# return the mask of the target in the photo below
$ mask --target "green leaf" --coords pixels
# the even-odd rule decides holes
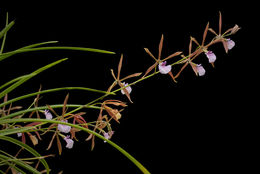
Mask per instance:
[[[9,23],[4,29],[0,31],[0,39],[4,36],[7,31],[9,31],[14,24],[16,22],[13,21]]]
[[[0,86],[0,90],[18,81],[24,78],[31,76],[31,74],[27,75],[24,75],[11,80]]]
[[[79,47],[70,47],[64,46],[60,46],[58,47],[46,47],[32,48],[30,47],[17,49],[17,50],[1,54],[0,57],[0,61],[1,61],[7,58],[16,54],[28,52],[36,51],[40,51],[57,50],[70,50],[81,51],[94,52],[108,54],[115,54],[114,52],[98,49],[91,48]]]
[[[5,95],[13,90],[24,83],[28,80],[37,75],[43,71],[45,71],[45,70],[50,68],[68,59],[66,58],[59,60],[45,66],[33,72],[27,76],[26,76],[22,78],[18,81],[0,93],[0,99],[5,96]]]
[[[17,50],[26,49],[35,48],[36,47],[48,44],[58,43],[58,41],[49,41],[45,42],[42,42],[33,44],[23,47]]]
[[[19,146],[23,148],[36,157],[41,157],[41,155],[35,150],[29,146],[13,138],[6,136],[0,136],[0,139],[3,140],[8,141]],[[18,163],[16,164],[18,165],[25,168],[26,169],[32,172],[38,173],[40,174],[40,172],[36,170],[27,164],[18,160],[14,162]],[[45,159],[41,158],[39,160],[43,165],[45,168],[47,172],[48,174],[49,172],[50,171],[49,166]]]
[[[7,33],[8,32],[5,32],[2,42],[0,53],[1,54],[2,54],[5,44]],[[9,21],[8,16],[8,12],[6,15],[6,28],[8,25],[8,21],[9,23],[8,19]]]

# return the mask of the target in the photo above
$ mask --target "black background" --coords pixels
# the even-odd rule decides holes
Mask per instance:
[[[131,154],[145,166],[152,173],[220,172],[224,170],[228,172],[247,170],[255,164],[249,160],[249,155],[252,154],[249,128],[251,119],[251,109],[248,105],[250,96],[247,88],[250,84],[250,76],[247,75],[245,55],[249,30],[250,20],[256,11],[251,11],[252,4],[245,5],[240,2],[233,3],[177,2],[113,3],[109,2],[66,3],[56,4],[38,1],[32,4],[17,4],[0,8],[1,16],[1,27],[4,27],[5,12],[9,12],[10,20],[15,19],[16,24],[8,34],[5,52],[33,43],[52,40],[58,40],[60,45],[89,47],[115,51],[116,55],[68,51],[52,51],[29,53],[18,55],[4,61],[0,64],[1,83],[23,74],[29,73],[44,65],[60,58],[69,57],[69,60],[45,72],[10,94],[9,98],[38,90],[40,83],[44,89],[66,86],[81,86],[105,90],[113,81],[110,71],[111,68],[116,69],[121,53],[124,54],[122,76],[137,72],[143,72],[154,62],[142,49],[147,46],[156,56],[161,34],[165,36],[164,46],[162,55],[166,56],[176,51],[184,51],[187,55],[189,37],[193,36],[200,42],[205,26],[209,20],[211,27],[217,30],[218,24],[218,12],[222,11],[223,21],[223,31],[237,24],[243,28],[231,38],[236,42],[236,46],[226,55],[221,44],[211,47],[217,56],[217,60],[213,69],[202,56],[196,61],[203,64],[206,70],[206,75],[202,77],[196,77],[190,68],[186,69],[179,79],[177,84],[173,83],[170,77],[166,75],[158,75],[134,86],[131,95],[134,102],[123,112],[120,125],[114,124],[115,135],[111,139]],[[91,152],[89,142],[84,142],[83,135],[81,141],[76,142],[72,150],[64,149],[64,153],[50,160],[50,165],[54,174],[64,169],[64,173],[140,173],[136,167],[122,155],[107,144],[97,140],[96,148]],[[88,93],[70,92],[70,103],[86,103],[96,96]],[[62,103],[66,93],[61,93],[54,95],[47,95],[42,100],[42,104],[48,104]],[[123,96],[115,98],[127,101]],[[54,147],[51,152],[56,152]]]

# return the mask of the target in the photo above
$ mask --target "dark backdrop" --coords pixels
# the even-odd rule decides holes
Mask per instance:
[[[113,80],[110,72],[111,68],[116,69],[121,53],[125,54],[122,72],[123,76],[137,72],[144,72],[154,61],[144,52],[143,48],[147,47],[155,54],[162,33],[165,37],[163,57],[176,51],[184,51],[187,55],[189,37],[193,36],[200,41],[204,28],[209,20],[211,28],[218,28],[218,12],[221,11],[223,16],[223,30],[238,24],[243,28],[232,38],[237,44],[227,55],[221,45],[213,46],[212,50],[217,54],[217,60],[213,69],[201,55],[201,60],[206,70],[206,75],[202,77],[196,77],[190,68],[186,69],[179,79],[177,84],[173,83],[169,76],[159,75],[134,86],[131,96],[134,102],[123,112],[120,125],[114,124],[115,135],[112,140],[118,144],[135,157],[153,173],[215,172],[241,170],[247,168],[249,139],[246,130],[249,126],[250,109],[245,107],[247,101],[245,90],[245,83],[249,81],[245,74],[244,59],[243,55],[245,51],[248,20],[245,19],[242,9],[247,7],[239,2],[227,4],[189,3],[151,2],[141,3],[114,3],[89,2],[85,4],[73,3],[56,4],[40,2],[32,4],[18,4],[1,8],[1,26],[4,26],[5,12],[9,12],[10,20],[15,19],[16,24],[8,34],[6,46],[6,52],[32,43],[53,40],[58,40],[60,45],[98,48],[116,52],[116,55],[110,55],[70,51],[53,51],[22,54],[1,62],[1,79],[6,80],[28,73],[46,64],[64,57],[69,57],[69,60],[45,72],[19,88],[10,97],[38,90],[40,83],[44,89],[65,86],[82,86],[106,90]],[[80,142],[75,142],[73,150],[65,150],[62,155],[49,160],[54,174],[61,170],[65,173],[140,173],[136,167],[122,155],[107,144],[99,140],[94,151],[90,152],[90,143],[84,141],[84,137]],[[95,95],[70,92],[70,103],[88,103]],[[66,93],[60,93],[55,97],[48,95],[42,100],[52,104],[62,103]],[[124,96],[116,98],[128,101]]]

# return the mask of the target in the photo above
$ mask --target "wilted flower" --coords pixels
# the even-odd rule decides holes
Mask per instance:
[[[49,110],[45,110],[44,113],[46,117],[47,120],[51,120],[53,117],[51,113],[50,114]]]
[[[196,67],[197,72],[199,76],[204,76],[206,71],[205,71],[204,67],[200,64],[197,64]]]
[[[65,133],[69,133],[71,129],[71,126],[60,124],[58,124],[58,130],[61,132]],[[63,120],[61,121],[66,123],[69,121],[65,120]]]
[[[209,63],[214,63],[216,59],[216,55],[211,51],[206,51],[205,54],[209,60]]]
[[[172,66],[171,68],[171,65],[167,65],[166,67],[166,61],[162,62],[158,65],[159,70],[161,74],[168,74],[171,70]]]
[[[131,86],[128,86],[128,83],[123,82],[122,84],[125,86],[127,86],[125,89],[127,90],[128,94],[130,94],[132,90]],[[121,92],[124,96],[125,93],[126,92],[122,89],[121,88]]]
[[[17,136],[20,137],[22,136],[22,133],[17,133]]]
[[[230,39],[226,39],[227,46],[230,51],[235,45],[235,42],[234,41]]]
[[[232,28],[231,33],[231,34],[235,34],[237,31],[241,29],[237,24]]]
[[[114,131],[110,131],[108,132],[104,132],[103,134],[105,138],[109,140],[110,138],[111,140],[111,138],[114,133]],[[106,141],[103,142],[106,143]]]
[[[22,135],[21,131],[20,133],[19,131],[17,134],[17,137],[21,137]],[[20,127],[14,127],[16,129]]]
[[[72,139],[71,140],[69,136],[66,136],[64,139],[66,142],[67,143],[66,148],[70,149],[73,148],[74,142]]]

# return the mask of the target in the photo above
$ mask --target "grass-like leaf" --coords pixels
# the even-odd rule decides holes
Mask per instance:
[[[0,51],[0,54],[2,54],[4,48],[7,35],[7,33],[6,31],[3,37],[2,43]],[[6,15],[6,28],[8,25],[9,21],[8,16],[8,12]]]
[[[108,54],[115,54],[115,53],[110,51],[98,49],[93,48],[77,47],[60,46],[54,47],[56,46],[50,47],[43,47],[33,48],[30,46],[29,45],[29,49],[27,45],[27,48],[22,48],[12,51],[4,53],[0,55],[0,61],[1,61],[12,56],[16,54],[30,52],[37,51],[41,51],[58,50],[70,50],[81,51],[94,52]]]
[[[18,81],[16,82],[12,85],[0,93],[0,99],[6,95],[8,93],[12,91],[16,88],[24,83],[28,80],[42,72],[62,62],[68,59],[66,58],[59,60],[45,66],[33,72],[27,76],[25,76]]]
[[[31,76],[31,74],[27,75],[24,75],[11,80],[0,86],[0,90],[18,81],[24,78]]]
[[[41,155],[36,151],[34,149],[18,140],[15,139],[7,136],[0,136],[0,139],[3,140],[8,141],[19,146],[23,148],[30,153],[36,157],[41,157]],[[17,163],[16,164],[34,173],[38,173],[40,174],[40,172],[30,166],[25,163],[18,160],[13,162]],[[42,163],[46,170],[47,174],[48,174],[50,170],[48,164],[45,159],[41,158],[38,160]]]
[[[9,31],[14,24],[16,22],[13,21],[11,22],[7,25],[6,24],[5,28],[0,31],[0,39]]]

